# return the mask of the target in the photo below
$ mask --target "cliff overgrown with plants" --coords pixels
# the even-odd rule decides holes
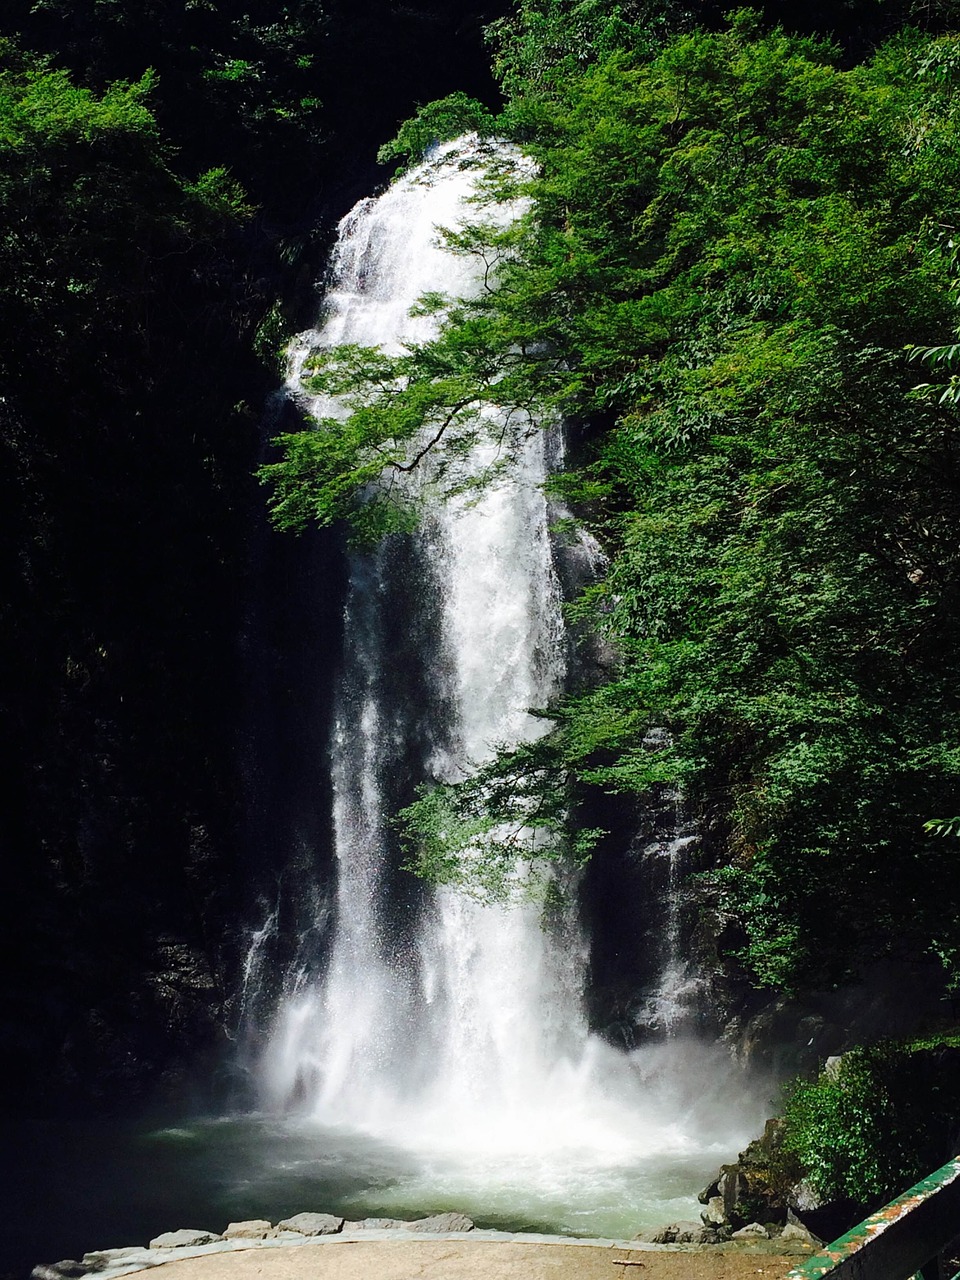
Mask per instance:
[[[569,611],[599,630],[619,655],[613,676],[548,708],[555,728],[455,787],[426,788],[404,818],[412,865],[431,877],[498,894],[519,849],[495,834],[537,812],[541,856],[585,858],[594,839],[598,793],[643,797],[651,787],[679,786],[706,833],[699,893],[728,923],[722,944],[758,987],[790,991],[842,982],[877,957],[937,958],[945,989],[960,978],[960,861],[955,843],[924,824],[958,809],[960,438],[952,378],[957,303],[954,194],[960,175],[960,47],[950,6],[900,14],[870,51],[791,31],[746,8],[708,30],[683,6],[639,6],[531,1],[492,32],[506,107],[495,121],[459,96],[435,103],[402,130],[389,154],[411,153],[468,125],[514,141],[537,162],[533,177],[493,173],[492,194],[526,198],[528,211],[505,233],[482,221],[449,237],[454,251],[477,255],[497,284],[467,304],[427,298],[442,321],[438,337],[392,358],[352,348],[320,355],[311,370],[315,384],[351,400],[347,426],[288,435],[283,459],[267,468],[280,524],[351,519],[361,538],[415,519],[376,477],[416,461],[429,438],[436,486],[457,473],[447,467],[484,429],[479,410],[493,401],[511,409],[503,441],[561,414],[580,438],[573,468],[554,487],[608,552],[607,569]]]

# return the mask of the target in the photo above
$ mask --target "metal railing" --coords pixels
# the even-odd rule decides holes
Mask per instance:
[[[869,1217],[825,1248],[821,1254],[807,1260],[789,1272],[785,1280],[960,1280],[960,1272],[947,1277],[940,1254],[960,1235],[960,1160],[958,1156]]]

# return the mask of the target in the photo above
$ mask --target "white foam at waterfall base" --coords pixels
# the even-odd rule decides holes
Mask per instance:
[[[385,794],[407,731],[403,713],[382,703],[382,673],[390,661],[388,603],[396,569],[386,547],[353,558],[345,617],[344,664],[332,748],[337,885],[335,930],[326,974],[318,979],[310,955],[291,971],[260,1070],[265,1104],[310,1125],[367,1135],[411,1155],[412,1168],[369,1193],[379,1208],[457,1207],[489,1214],[510,1212],[571,1230],[588,1219],[597,1233],[622,1231],[621,1212],[636,1226],[641,1202],[660,1205],[653,1217],[668,1215],[720,1158],[727,1159],[761,1119],[765,1107],[718,1055],[689,1040],[624,1054],[588,1032],[582,1001],[588,950],[572,905],[545,929],[535,906],[482,906],[446,889],[436,893],[401,946],[384,935],[390,840]],[[453,781],[490,757],[496,746],[534,739],[547,726],[528,709],[545,706],[564,686],[563,633],[543,486],[547,468],[544,433],[530,432],[510,471],[478,499],[439,506],[427,517],[418,545],[440,616],[437,685],[444,717],[428,772]],[[463,139],[343,219],[322,328],[302,338],[291,355],[293,382],[310,349],[350,341],[397,350],[405,341],[429,338],[433,319],[408,313],[427,290],[462,296],[478,286],[472,262],[440,248],[436,226],[455,226],[468,212],[484,148]],[[484,466],[497,445],[479,446],[468,465]],[[338,407],[326,401],[314,410],[335,417]]]

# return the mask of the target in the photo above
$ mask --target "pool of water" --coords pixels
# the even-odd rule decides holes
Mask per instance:
[[[699,1216],[696,1195],[719,1165],[732,1159],[769,1113],[767,1090],[735,1087],[719,1069],[692,1080],[671,1099],[670,1116],[639,1117],[636,1128],[593,1142],[578,1122],[509,1143],[501,1132],[487,1141],[466,1122],[462,1143],[398,1130],[381,1136],[310,1120],[251,1115],[144,1122],[6,1122],[0,1130],[8,1179],[0,1275],[24,1277],[36,1262],[76,1256],[93,1249],[145,1243],[159,1232],[184,1226],[221,1231],[229,1221],[255,1216],[276,1220],[304,1210],[329,1211],[351,1218],[378,1216],[411,1218],[445,1210],[462,1210],[486,1228],[628,1238],[645,1227]]]

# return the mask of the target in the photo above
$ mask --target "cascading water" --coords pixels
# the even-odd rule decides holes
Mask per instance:
[[[335,1126],[412,1154],[406,1174],[371,1192],[371,1205],[428,1209],[452,1202],[491,1220],[505,1216],[589,1231],[665,1217],[720,1155],[729,1152],[759,1117],[756,1109],[715,1103],[722,1073],[714,1059],[668,1045],[622,1054],[589,1032],[581,1005],[588,950],[572,906],[547,929],[534,906],[484,906],[451,892],[414,890],[397,871],[390,817],[418,779],[431,775],[452,780],[491,756],[496,745],[531,739],[544,727],[527,709],[546,705],[564,684],[564,641],[544,486],[550,433],[531,433],[510,471],[480,496],[438,505],[416,536],[387,539],[375,552],[353,556],[345,619],[344,659],[332,749],[337,887],[332,945],[320,978],[315,955],[303,954],[287,985],[259,1071],[265,1100],[273,1110],[297,1116],[301,1125]],[[452,143],[378,199],[363,201],[342,223],[322,328],[306,336],[294,356],[291,383],[296,395],[303,361],[310,349],[349,342],[395,350],[404,342],[429,337],[433,319],[409,311],[426,291],[461,297],[479,287],[473,263],[442,248],[436,227],[453,227],[467,215],[484,156],[480,143]],[[469,466],[490,462],[479,445]]]

